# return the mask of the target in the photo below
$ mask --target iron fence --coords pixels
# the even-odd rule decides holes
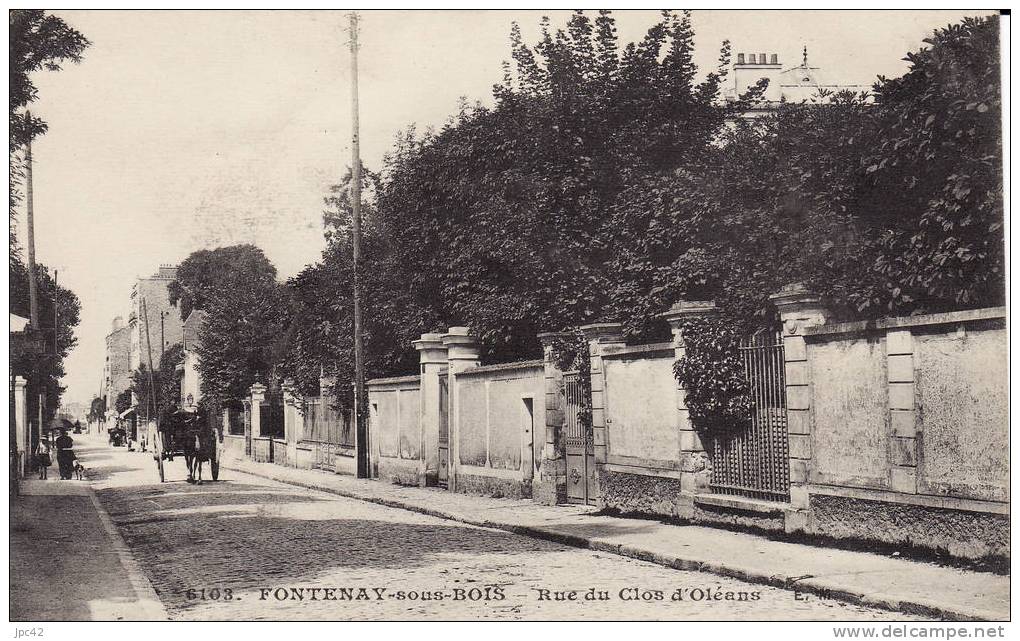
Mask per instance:
[[[740,495],[772,501],[789,502],[789,452],[787,430],[784,355],[782,337],[779,332],[762,331],[743,341],[740,352],[751,397],[751,406],[746,423],[711,434],[709,447],[712,463],[710,487],[716,493]]]

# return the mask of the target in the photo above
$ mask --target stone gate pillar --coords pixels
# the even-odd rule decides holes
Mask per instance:
[[[440,393],[440,371],[448,365],[448,349],[443,340],[443,335],[436,333],[423,333],[420,339],[412,342],[419,353],[420,369],[419,417],[420,425],[420,444],[421,458],[419,466],[419,485],[424,486],[437,486],[439,477],[439,430],[441,409],[439,405]]]
[[[13,378],[13,388],[15,408],[16,449],[19,456],[19,478],[23,478],[29,470],[31,452],[29,451],[30,437],[27,404],[27,380],[19,375]]]
[[[592,437],[596,466],[607,463],[607,449],[605,405],[605,380],[602,353],[603,348],[610,345],[625,344],[623,325],[619,323],[599,323],[586,325],[579,328],[588,341],[589,350],[592,421]],[[601,482],[596,476],[596,484]],[[600,492],[599,505],[602,505]]]
[[[258,446],[254,443],[254,439],[261,437],[261,403],[265,398],[266,387],[260,383],[256,382],[250,389],[251,413],[251,436],[253,440],[251,448],[251,455],[255,459]]]
[[[452,491],[457,491],[457,478],[459,467],[459,417],[460,413],[458,387],[455,374],[480,365],[480,346],[476,337],[470,334],[469,327],[450,327],[448,332],[440,337],[447,350],[448,373],[449,379],[449,449],[450,454],[448,488]]]
[[[825,324],[832,314],[818,296],[808,291],[802,282],[784,286],[778,293],[769,296],[779,313],[783,329],[788,438],[790,461],[790,502],[793,510],[786,513],[785,528],[788,532],[808,529],[809,501],[807,486],[812,457],[811,444],[811,401],[804,329]]]
[[[301,400],[295,392],[295,382],[289,378],[284,381],[283,387],[284,419],[284,436],[286,444],[286,461],[289,466],[295,466],[297,454],[297,442],[300,437],[303,426],[303,415],[298,411]],[[327,401],[323,396],[322,403],[326,405]]]
[[[549,505],[566,502],[567,485],[564,443],[562,431],[564,422],[563,371],[557,366],[554,350],[556,344],[571,337],[570,333],[547,332],[537,335],[543,347],[544,375],[545,429],[543,434],[535,434],[534,438],[543,438],[542,457],[538,477],[533,482],[533,497],[535,501]]]
[[[693,495],[707,490],[711,476],[711,463],[701,438],[690,418],[686,402],[686,391],[682,383],[676,382],[677,425],[679,432],[681,475],[681,491],[689,495],[684,502],[693,511]],[[686,350],[683,327],[685,321],[700,318],[710,318],[719,313],[714,301],[678,301],[670,310],[660,315],[669,323],[672,334],[675,354],[675,358],[679,360],[684,357]]]

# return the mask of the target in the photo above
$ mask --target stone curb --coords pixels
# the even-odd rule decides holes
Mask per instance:
[[[835,599],[853,604],[936,619],[955,621],[1008,621],[1010,616],[986,610],[960,610],[919,599],[905,600],[878,592],[871,593],[849,590],[835,581],[812,577],[787,577],[781,574],[767,575],[759,571],[734,565],[716,564],[659,553],[602,539],[562,533],[553,529],[474,518],[460,513],[423,506],[412,502],[367,495],[355,491],[319,485],[289,478],[256,468],[251,470],[246,464],[225,461],[220,464],[225,468],[287,484],[394,508],[406,510],[476,526],[490,528],[579,548],[589,549],[649,562],[679,570],[703,572],[753,583]]]
[[[90,481],[87,487],[90,499],[119,559],[127,574],[133,590],[138,598],[139,617],[132,620],[141,621],[169,621],[170,617],[149,580],[140,567],[122,536],[110,517],[99,501],[95,491]]]

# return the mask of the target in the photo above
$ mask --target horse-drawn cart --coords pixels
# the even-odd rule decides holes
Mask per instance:
[[[161,418],[152,440],[153,454],[161,482],[165,481],[165,463],[173,460],[176,455],[184,457],[188,472],[188,482],[202,482],[202,462],[209,462],[213,480],[218,480],[220,445],[218,430],[210,426],[203,416],[196,412],[178,410]]]

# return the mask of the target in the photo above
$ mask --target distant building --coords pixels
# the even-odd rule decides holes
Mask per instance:
[[[183,407],[192,407],[197,405],[201,399],[201,378],[197,368],[198,360],[197,349],[199,345],[198,331],[202,323],[207,316],[207,312],[200,310],[193,310],[183,324],[183,337],[184,359],[182,366],[183,374],[181,380],[181,398]]]
[[[148,368],[150,355],[153,367],[158,368],[161,356],[166,349],[183,341],[183,324],[178,307],[170,303],[168,286],[176,277],[177,267],[173,265],[161,265],[158,271],[149,278],[141,278],[136,281],[131,294],[131,310],[128,322],[130,338],[129,365],[132,372],[144,363]]]
[[[841,83],[830,78],[818,67],[809,65],[807,48],[804,46],[801,65],[784,70],[777,53],[738,53],[736,62],[733,66],[733,85],[725,97],[727,101],[734,101],[763,78],[768,79],[769,83],[761,104],[745,113],[743,117],[755,117],[772,111],[782,102],[796,102],[809,101],[817,97],[820,91],[834,93],[844,90],[859,92],[869,90],[867,86]]]
[[[117,396],[130,387],[131,380],[130,353],[130,329],[125,325],[122,316],[118,316],[113,319],[110,333],[106,337],[106,346],[103,381],[103,395],[108,411],[113,409]]]

